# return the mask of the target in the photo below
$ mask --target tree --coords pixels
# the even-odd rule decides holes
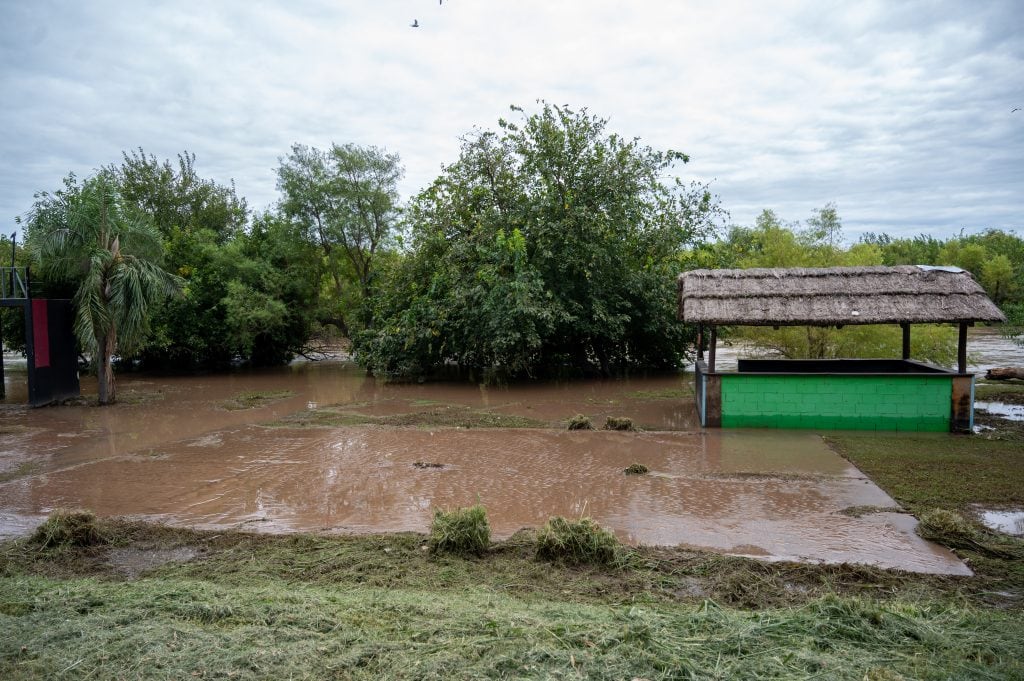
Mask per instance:
[[[157,231],[126,204],[118,191],[116,179],[108,169],[79,184],[74,175],[69,175],[62,191],[38,194],[27,228],[29,249],[44,275],[56,280],[74,282],[75,331],[81,344],[91,355],[97,372],[100,405],[117,401],[111,360],[116,353],[130,353],[138,348],[146,333],[151,308],[156,301],[177,291],[181,283],[179,279],[160,268],[161,244]]]
[[[1001,254],[993,257],[982,264],[979,279],[988,294],[997,305],[1001,304],[1013,293],[1014,285],[1014,271],[1013,266],[1008,256]]]
[[[281,160],[277,172],[281,211],[301,228],[307,239],[321,248],[333,282],[338,313],[336,320],[343,333],[350,334],[346,311],[362,307],[367,310],[375,273],[375,259],[379,250],[389,245],[397,232],[399,214],[397,185],[404,173],[398,155],[373,146],[363,147],[352,144],[333,144],[327,152],[295,143],[287,157]],[[365,311],[362,320],[365,326],[373,322]],[[348,284],[347,270],[355,281],[354,287]]]
[[[675,282],[680,248],[702,241],[712,230],[721,211],[705,186],[662,181],[676,163],[688,161],[684,153],[656,150],[606,131],[607,121],[583,111],[544,104],[541,111],[529,116],[514,106],[522,122],[499,121],[499,130],[477,132],[464,138],[460,157],[411,203],[406,218],[412,229],[411,251],[376,303],[377,326],[356,338],[357,359],[378,375],[420,377],[450,363],[483,378],[575,372],[611,373],[633,367],[675,367],[681,363],[691,330],[675,319]]]
[[[895,242],[885,235],[880,238],[876,235],[846,249],[842,248],[841,222],[834,205],[828,204],[825,208],[814,211],[805,229],[798,224],[783,226],[772,211],[764,211],[753,228],[734,228],[729,237],[741,239],[744,255],[736,261],[738,267],[799,267],[866,266],[883,264],[884,250]],[[740,327],[733,332],[762,348],[790,358],[892,357],[900,355],[902,336],[899,327],[880,325],[851,325],[841,329],[815,326],[772,327]],[[955,335],[952,328],[932,325],[918,325],[912,337],[912,355],[918,359],[949,365],[955,360]]]

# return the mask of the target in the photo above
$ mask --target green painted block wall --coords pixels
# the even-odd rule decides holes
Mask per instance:
[[[944,375],[846,376],[726,374],[721,377],[722,427],[745,427],[923,431],[945,432],[949,430],[952,393],[952,378]]]

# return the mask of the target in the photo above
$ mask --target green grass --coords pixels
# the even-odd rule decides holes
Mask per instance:
[[[224,408],[228,410],[238,410],[258,408],[296,395],[293,391],[285,390],[279,390],[277,391],[249,391],[238,393],[223,404]]]
[[[681,387],[669,389],[635,391],[627,393],[623,397],[637,400],[648,401],[675,400],[691,399],[694,393],[692,384],[688,382]]]
[[[940,436],[855,433],[829,436],[830,444],[902,505],[923,520],[929,517],[947,522],[925,523],[922,534],[955,550],[978,575],[976,583],[996,592],[1011,594],[1018,601],[1024,598],[1024,541],[988,530],[977,521],[977,508],[1024,508],[1024,448],[1016,437],[1013,423],[998,424],[993,439],[976,435]],[[964,532],[949,521],[949,512],[969,520],[972,533],[970,542],[964,541]]]
[[[527,533],[493,546],[484,558],[468,559],[422,551],[427,538],[417,535],[330,538],[299,535],[286,537],[194,532],[129,523],[109,523],[103,528],[113,545],[42,552],[25,541],[0,544],[0,678],[242,678],[436,678],[649,678],[1015,678],[1024,673],[1018,650],[1024,629],[1020,611],[985,608],[953,594],[966,579],[913,576],[867,568],[764,563],[682,551],[647,549],[632,551],[617,569],[567,566],[535,560],[536,540]],[[153,547],[194,546],[199,557],[185,563],[170,563],[128,581],[109,563],[115,546]]]
[[[1016,382],[992,382],[990,383],[978,383],[975,387],[975,397],[978,400],[989,401],[995,401],[1018,404],[1024,404],[1024,383]]]
[[[574,521],[556,516],[549,519],[537,534],[537,556],[545,560],[556,561],[571,565],[615,565],[623,559],[624,551],[615,535],[587,517]]]
[[[490,528],[485,507],[478,505],[446,511],[442,509],[436,509],[433,516],[429,541],[429,547],[433,552],[481,556],[486,552],[490,544]]]
[[[372,425],[403,427],[436,428],[443,427],[454,428],[543,428],[550,424],[539,420],[525,417],[473,410],[458,406],[446,406],[428,410],[383,416],[372,416],[342,409],[321,409],[304,411],[267,424],[271,427],[334,427]]]

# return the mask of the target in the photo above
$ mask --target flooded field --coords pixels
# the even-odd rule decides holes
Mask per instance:
[[[121,403],[110,408],[71,406],[33,410],[8,404],[0,408],[0,535],[23,534],[55,507],[87,507],[102,515],[129,515],[177,525],[276,532],[301,531],[336,532],[427,531],[433,509],[483,502],[487,507],[496,538],[506,537],[521,528],[541,525],[550,515],[591,516],[631,543],[703,547],[739,555],[835,562],[862,562],[928,572],[968,573],[967,568],[948,552],[915,536],[913,517],[893,511],[894,501],[833,451],[816,434],[778,431],[702,432],[697,425],[687,375],[490,388],[462,384],[382,385],[347,363],[329,362],[204,377],[121,377],[119,384]],[[565,420],[578,413],[586,414],[599,428],[607,416],[630,417],[646,432],[564,431]],[[622,470],[634,462],[648,466],[650,475],[626,476]],[[482,420],[492,427],[475,429],[451,427],[461,419]],[[525,428],[500,427],[505,419]],[[83,393],[95,391],[85,378]]]

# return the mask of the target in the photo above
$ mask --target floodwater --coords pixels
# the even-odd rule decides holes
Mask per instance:
[[[975,401],[976,408],[1007,420],[1014,421],[1024,421],[1024,405],[1012,404],[1001,402],[979,401]]]
[[[1024,537],[1024,510],[980,510],[979,515],[981,522],[991,529],[1018,537]]]
[[[484,503],[496,538],[541,525],[551,515],[590,516],[630,543],[691,546],[762,558],[865,563],[925,572],[970,574],[950,552],[916,537],[913,517],[898,512],[842,513],[853,507],[893,508],[895,502],[812,433],[780,431],[700,431],[689,392],[690,378],[684,375],[487,388],[463,384],[381,385],[346,363],[326,362],[214,376],[182,377],[122,376],[119,381],[120,404],[107,408],[69,406],[34,410],[12,405],[0,406],[0,536],[25,533],[55,507],[86,507],[102,515],[125,515],[183,526],[278,532],[307,531],[342,533],[428,530],[433,509]],[[534,419],[542,428],[469,429],[382,426],[295,427],[279,421],[290,414],[327,409],[380,416],[460,408]],[[564,431],[564,420],[581,412],[600,425],[608,415],[631,417],[645,432]],[[648,466],[651,474],[627,477],[622,470],[634,462]],[[253,392],[275,397],[255,402],[239,399]],[[82,392],[94,395],[95,385],[85,378]]]

